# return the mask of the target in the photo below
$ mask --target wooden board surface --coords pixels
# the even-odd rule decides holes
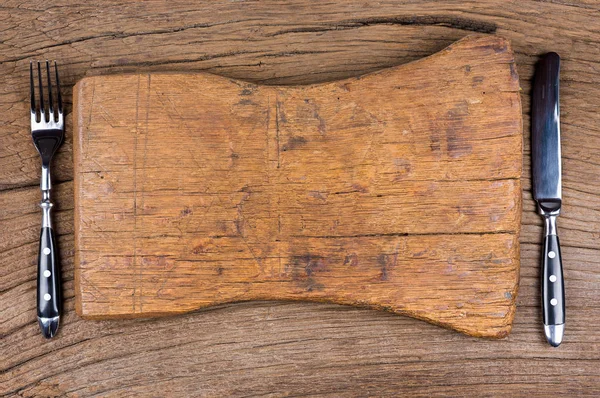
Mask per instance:
[[[77,313],[88,319],[168,315],[231,302],[255,300],[292,300],[330,302],[375,308],[412,316],[477,336],[504,337],[509,333],[514,315],[519,273],[519,232],[521,216],[522,123],[518,78],[511,45],[499,36],[470,36],[425,59],[360,77],[310,86],[262,86],[205,74],[155,74],[88,77],[75,86],[74,107],[75,219],[75,281]]]
[[[0,34],[0,262],[0,395],[25,397],[156,396],[245,396],[250,395],[405,396],[598,396],[600,391],[600,246],[600,112],[600,7],[596,1],[522,1],[508,4],[504,1],[346,2],[199,2],[183,0],[129,3],[101,0],[91,3],[52,0],[35,3],[7,0],[0,7],[3,28]],[[521,239],[521,276],[513,329],[506,339],[492,340],[472,338],[407,317],[331,304],[260,302],[225,305],[211,310],[152,320],[86,321],[77,316],[74,309],[73,260],[73,211],[72,124],[68,116],[67,136],[54,164],[55,225],[59,235],[65,291],[65,315],[58,338],[46,342],[39,334],[35,311],[35,272],[40,219],[39,160],[29,136],[28,101],[29,59],[59,59],[69,115],[72,85],[84,76],[130,72],[201,71],[266,84],[311,84],[351,77],[412,61],[432,54],[472,32],[494,33],[512,40],[522,91],[524,129],[523,212]],[[540,326],[539,263],[542,223],[531,200],[529,170],[530,81],[538,55],[555,50],[562,56],[561,104],[564,205],[559,224],[566,279],[568,325],[564,343],[556,350],[546,345]]]

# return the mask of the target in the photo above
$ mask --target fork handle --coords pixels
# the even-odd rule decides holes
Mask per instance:
[[[37,294],[37,308],[38,322],[43,335],[47,338],[53,337],[57,333],[61,311],[61,299],[60,272],[58,258],[57,247],[53,229],[47,226],[41,227],[38,261]]]

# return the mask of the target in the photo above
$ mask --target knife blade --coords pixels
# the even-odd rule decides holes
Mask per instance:
[[[562,261],[556,221],[561,209],[562,201],[559,90],[560,56],[552,52],[544,55],[536,67],[533,86],[532,107],[532,151],[533,197],[537,203],[539,212],[545,221],[543,250],[541,264],[541,293],[544,328],[546,338],[549,344],[555,347],[559,346],[563,339],[565,324],[565,296]]]

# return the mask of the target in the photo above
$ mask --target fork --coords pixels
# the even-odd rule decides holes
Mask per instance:
[[[38,321],[43,337],[52,338],[58,330],[61,312],[61,304],[60,268],[58,262],[57,246],[51,222],[51,211],[53,204],[50,200],[51,181],[50,174],[50,164],[53,156],[63,140],[64,136],[63,108],[60,90],[58,72],[56,62],[54,63],[55,75],[55,86],[57,94],[57,109],[54,108],[50,64],[46,59],[46,67],[48,98],[48,108],[45,107],[43,88],[42,68],[40,62],[37,62],[37,68],[39,88],[39,104],[36,104],[34,78],[34,62],[30,62],[31,131],[34,144],[41,157],[42,163],[41,184],[42,198],[40,205],[42,212],[42,222],[38,258],[37,291],[37,311]]]

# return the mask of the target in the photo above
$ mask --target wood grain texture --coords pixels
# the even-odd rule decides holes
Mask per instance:
[[[0,125],[0,337],[0,395],[28,397],[151,396],[401,396],[600,396],[600,304],[600,163],[600,7],[596,1],[449,1],[309,2],[195,2],[183,0],[128,3],[100,0],[92,3],[52,0],[34,3],[6,0],[0,7]],[[492,33],[511,39],[520,78],[524,126],[523,213],[521,235],[521,277],[512,334],[504,340],[475,339],[406,317],[330,304],[263,302],[235,304],[178,316],[150,320],[86,321],[76,316],[74,308],[73,261],[74,250],[72,140],[71,117],[67,118],[67,135],[54,164],[55,223],[61,250],[66,313],[57,338],[46,342],[39,334],[35,312],[35,274],[39,225],[39,160],[28,131],[28,59],[56,59],[60,61],[67,109],[71,113],[71,86],[82,77],[100,74],[203,71],[263,84],[310,84],[347,78],[413,61],[432,54],[472,32]],[[552,50],[562,56],[561,103],[564,208],[559,223],[566,282],[568,325],[564,343],[556,350],[547,345],[540,327],[539,262],[542,225],[530,195],[529,141],[530,81],[537,56]]]
[[[76,311],[89,319],[175,314],[230,302],[256,300],[293,300],[329,302],[382,309],[419,318],[476,336],[505,337],[510,331],[514,314],[519,272],[519,234],[521,211],[522,122],[518,78],[512,50],[505,38],[472,35],[425,59],[364,76],[313,86],[262,86],[205,74],[155,74],[88,77],[74,88],[75,236]]]

